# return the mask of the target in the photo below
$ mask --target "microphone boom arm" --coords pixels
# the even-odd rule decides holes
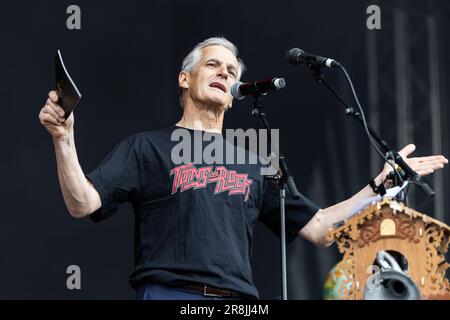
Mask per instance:
[[[385,153],[386,154],[391,154],[395,163],[405,172],[405,176],[418,186],[428,197],[432,197],[436,194],[427,183],[423,180],[421,176],[406,163],[397,151],[395,151],[388,145],[386,141],[381,138],[369,124],[367,124],[368,131],[373,138],[380,146]],[[321,66],[315,65],[309,65],[314,79],[325,86],[345,107],[346,114],[352,117],[364,125],[364,122],[359,112],[355,111],[329,83],[325,80],[322,72],[321,71]],[[394,167],[394,173],[398,173]],[[402,179],[400,176],[400,182]],[[341,68],[343,67],[339,64]]]

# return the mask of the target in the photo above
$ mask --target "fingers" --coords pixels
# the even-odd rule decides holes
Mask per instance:
[[[399,151],[399,153],[408,165],[421,176],[424,176],[432,173],[436,170],[441,169],[448,163],[448,159],[441,155],[428,156],[424,157],[414,157],[408,158],[407,156],[414,152],[417,147],[413,144],[409,144]]]
[[[417,157],[409,158],[408,161],[415,162],[421,162],[436,161],[440,161],[444,163],[448,163],[448,159],[441,155],[435,155],[435,156]]]
[[[429,165],[423,165],[413,168],[413,170],[418,171],[426,170],[430,170],[430,169],[434,171],[435,170],[441,169],[445,166],[444,165],[440,163],[435,163],[437,164]]]
[[[448,160],[445,158],[441,156],[435,156],[434,158],[426,159],[428,160],[423,160],[419,161],[419,164],[425,165],[430,164],[428,165],[441,164],[443,165],[448,163]]]
[[[435,160],[433,161],[429,161],[421,163],[419,163],[419,167],[426,167],[439,168],[443,168],[445,164],[445,163],[439,160]]]
[[[43,112],[51,115],[57,119],[61,121],[65,121],[64,114],[65,116],[65,113],[63,109],[56,103],[50,98],[48,98],[43,108],[42,109]]]
[[[433,156],[421,157],[411,158],[407,159],[407,163],[411,166],[412,169],[416,171],[419,175],[424,176],[432,173],[436,170],[441,169],[449,162],[445,157],[441,155]]]
[[[47,99],[45,104],[42,108],[39,115],[40,120],[43,125],[48,124],[58,125],[62,125],[66,120],[64,117],[65,113],[63,109],[57,104],[58,97],[55,91],[50,91]]]
[[[62,123],[56,119],[51,115],[42,111],[40,112],[39,118],[41,122],[41,124],[45,126],[47,124],[51,124],[57,126],[63,125],[62,124]]]
[[[49,106],[57,112],[59,116],[64,117],[65,113],[63,109],[56,103],[55,103],[49,98],[48,100],[47,98],[46,105],[48,105]]]
[[[65,118],[59,115],[55,108],[51,107],[50,105],[46,104],[42,109],[42,113],[47,114],[49,115],[60,123],[63,123],[65,120]]]
[[[403,158],[407,156],[415,151],[416,147],[414,144],[409,144],[406,146],[398,152]]]
[[[52,90],[54,91],[50,91],[48,95],[51,100],[53,101],[51,102],[57,103],[58,101],[58,96],[56,92],[57,91]]]
[[[433,156],[417,158],[412,158],[407,160],[407,162],[410,166],[416,170],[426,168],[439,169],[444,167],[444,165],[448,163],[448,160],[444,157],[440,155],[438,156]]]
[[[421,170],[417,170],[416,172],[421,176],[425,176],[434,172],[434,170],[432,169],[425,169]]]

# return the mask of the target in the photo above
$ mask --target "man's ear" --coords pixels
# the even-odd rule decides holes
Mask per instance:
[[[178,80],[179,82],[179,87],[181,88],[188,89],[189,87],[189,73],[185,72],[186,71],[181,71],[179,74]]]

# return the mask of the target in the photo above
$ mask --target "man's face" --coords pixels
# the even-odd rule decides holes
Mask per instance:
[[[230,91],[230,87],[236,80],[238,68],[238,63],[237,59],[231,51],[221,46],[209,46],[201,50],[202,56],[192,72],[188,73],[183,76],[183,71],[180,75],[180,86],[188,89],[186,93],[192,101],[220,108],[226,109],[231,106],[232,98]]]

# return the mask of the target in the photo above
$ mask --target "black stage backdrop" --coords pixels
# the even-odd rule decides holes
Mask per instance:
[[[381,87],[391,73],[397,79],[410,69],[410,83],[425,74],[422,93],[426,95],[434,73],[429,75],[430,61],[437,61],[441,129],[438,147],[448,157],[447,107],[450,43],[448,35],[450,16],[449,5],[443,1],[301,1],[161,1],[65,1],[7,1],[0,5],[0,131],[2,181],[0,185],[0,299],[134,299],[134,293],[127,281],[133,265],[133,214],[130,205],[124,205],[114,217],[96,225],[87,219],[72,219],[65,207],[59,187],[51,138],[38,121],[38,113],[54,83],[53,60],[57,49],[62,50],[67,65],[83,96],[75,112],[76,143],[80,162],[85,172],[92,170],[120,140],[134,133],[169,126],[178,120],[182,111],[178,103],[177,77],[182,59],[194,45],[208,37],[222,35],[236,44],[248,69],[242,80],[285,77],[288,87],[263,99],[272,125],[281,131],[281,145],[300,190],[322,207],[344,200],[364,186],[381,162],[372,160],[368,141],[359,124],[344,115],[342,107],[326,90],[313,80],[305,66],[293,67],[284,61],[286,49],[296,47],[339,60],[350,72],[368,114],[379,110],[382,135],[397,148],[401,148],[395,109],[399,102],[398,83],[373,96],[380,98],[370,111],[370,85],[373,74],[369,67],[375,53],[387,55],[387,59],[378,61],[379,74],[376,83]],[[299,238],[288,247],[289,294],[291,299],[322,299],[324,278],[340,257],[336,247],[319,248]],[[279,245],[276,237],[262,225],[257,224],[253,259],[254,279],[263,299],[277,299],[280,295]],[[417,92],[412,83],[409,88],[413,139],[420,155],[432,152],[432,128],[426,125],[435,111],[430,112],[430,102],[414,103]],[[250,128],[259,125],[251,115],[250,99],[235,103],[225,120],[225,128]],[[435,203],[416,192],[415,208],[450,223],[450,200],[441,196],[441,212],[435,212]],[[77,4],[81,10],[81,30],[69,30],[66,26],[67,6]],[[381,8],[381,30],[368,30],[366,8],[375,3]],[[326,76],[350,102],[351,96],[343,75],[337,71],[326,71]],[[81,290],[67,290],[68,265],[78,265],[81,269]],[[399,41],[407,35],[409,40],[403,48],[410,58],[402,69]],[[428,48],[430,37],[437,40],[437,55],[421,54],[420,49]],[[396,12],[405,13],[408,23],[399,37]],[[444,172],[441,193],[448,194],[449,169]],[[426,22],[431,17],[437,22],[431,33],[427,33]],[[377,39],[377,48],[368,46],[370,36]]]

